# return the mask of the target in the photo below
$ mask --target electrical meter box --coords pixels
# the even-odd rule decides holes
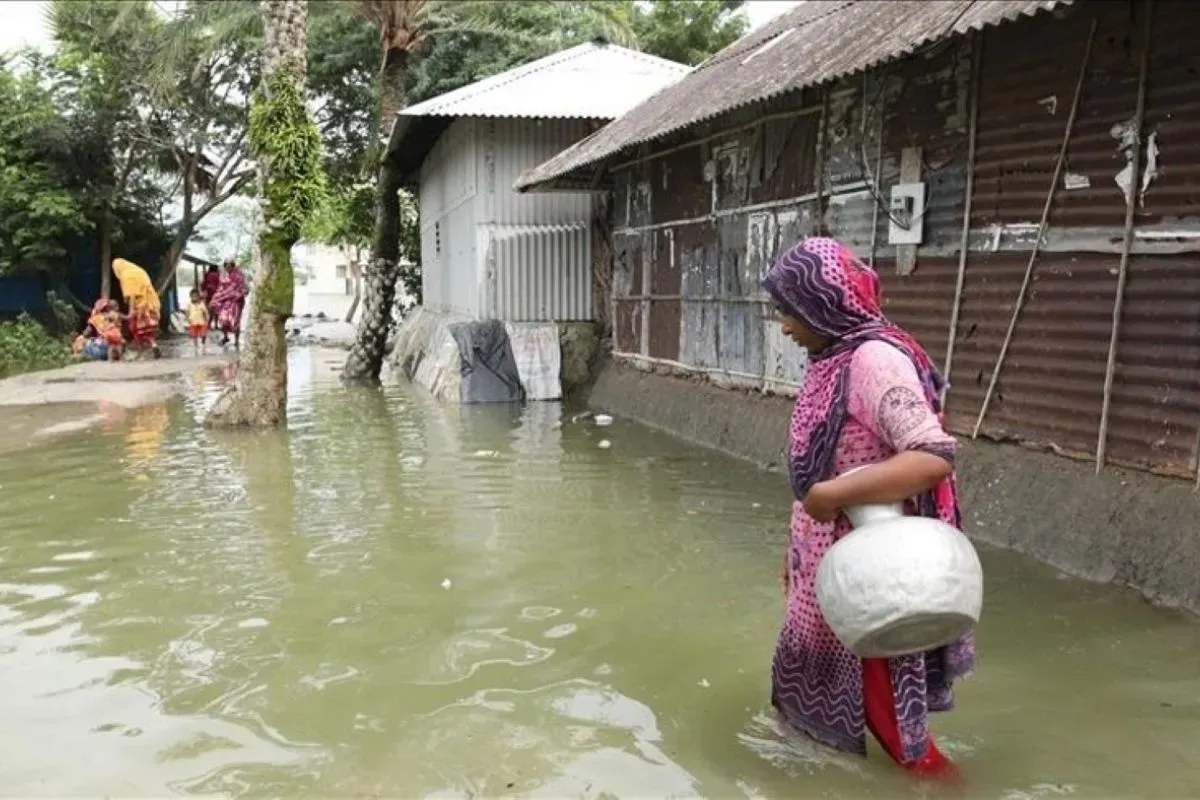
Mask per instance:
[[[889,218],[888,245],[921,245],[923,238],[923,219],[925,212],[926,183],[921,182],[916,183],[898,184],[892,187],[888,210]]]

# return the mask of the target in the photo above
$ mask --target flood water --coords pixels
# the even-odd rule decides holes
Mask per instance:
[[[343,389],[331,368],[340,354],[294,351],[289,432],[218,435],[198,423],[221,378],[198,374],[194,395],[162,406],[109,415],[100,428],[44,440],[0,457],[0,795],[53,796],[270,795],[428,797],[894,797],[920,794],[875,749],[868,761],[836,754],[780,730],[768,704],[769,662],[783,606],[776,580],[790,502],[784,479],[623,422],[600,429],[557,406],[442,408],[407,385],[376,391]],[[1200,790],[1200,626],[1189,616],[1153,609],[1128,592],[1067,579],[1015,555],[984,552],[987,587],[978,676],[960,686],[958,711],[933,717],[940,742],[962,764],[971,797],[1184,797]]]

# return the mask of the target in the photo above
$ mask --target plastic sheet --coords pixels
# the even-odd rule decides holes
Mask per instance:
[[[448,326],[449,333],[458,345],[461,371],[460,398],[461,403],[498,403],[523,401],[525,395],[507,331],[503,323],[494,320],[478,322],[460,322]]]
[[[526,399],[534,401],[551,401],[560,399],[562,395],[561,374],[561,350],[558,325],[551,323],[505,323],[520,380],[526,394]]]

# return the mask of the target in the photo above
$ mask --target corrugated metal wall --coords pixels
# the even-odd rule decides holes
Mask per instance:
[[[421,169],[420,191],[424,304],[431,309],[479,319],[497,318],[509,321],[587,321],[594,317],[591,251],[592,198],[587,194],[519,195],[511,189],[519,173],[579,140],[590,131],[589,123],[581,120],[459,119],[440,138]]]
[[[590,253],[591,227],[590,222],[573,225],[479,225],[479,252],[484,254],[488,291],[485,307],[486,315],[508,321],[587,321],[593,317],[593,304]]]
[[[545,161],[588,135],[596,127],[586,120],[570,119],[504,119],[479,119],[477,160],[483,194],[479,222],[490,224],[525,225],[572,225],[590,219],[592,204],[590,194],[559,192],[518,194],[512,187],[522,172]]]
[[[841,237],[865,260],[887,235],[887,223],[873,188],[877,172],[886,188],[898,178],[902,148],[921,144],[930,186],[930,209],[925,222],[930,241],[948,242],[965,181],[966,95],[970,72],[969,50],[958,44],[869,76],[849,79],[827,90],[798,93],[770,111],[766,118],[724,134],[731,121],[717,122],[699,144],[631,165],[616,176],[615,215],[616,276],[614,280],[615,349],[627,357],[697,371],[730,384],[769,391],[792,392],[803,378],[804,354],[778,334],[778,324],[758,284],[770,265],[799,238],[826,229]]]
[[[477,196],[476,121],[468,119],[454,121],[436,144],[422,167],[420,179],[421,241],[423,276],[423,303],[428,308],[475,318],[483,312],[483,294],[482,275],[476,249]]]
[[[691,132],[693,147],[674,142],[665,154],[618,170],[614,210],[614,336],[617,353],[762,388],[784,389],[803,373],[798,353],[776,339],[757,290],[757,277],[796,237],[824,228],[876,263],[886,288],[888,314],[915,333],[939,363],[946,357],[966,188],[972,58],[980,58],[975,188],[948,407],[949,424],[960,434],[973,429],[1011,318],[1056,164],[1090,24],[1097,19],[1097,33],[1073,134],[1031,284],[981,430],[983,435],[1091,459],[1096,451],[1126,203],[1120,177],[1129,160],[1121,142],[1135,115],[1144,3],[1079,4],[1065,12],[1012,23],[926,49],[913,57],[831,88],[823,116],[821,91],[808,90],[762,110],[758,127],[746,127],[743,112]],[[1195,471],[1200,422],[1200,84],[1193,32],[1200,31],[1200,7],[1184,2],[1156,2],[1140,171],[1131,182],[1138,203],[1110,408],[1107,460],[1171,474]],[[898,179],[902,150],[920,147],[920,172],[929,196],[922,241],[911,274],[897,274],[897,247],[887,245],[888,214],[868,186],[878,172],[883,198]]]
[[[479,199],[480,223],[477,231],[478,253],[485,286],[484,315],[511,321],[586,321],[594,318],[591,246],[592,196],[586,193],[518,194],[511,188],[522,171],[544,161],[589,134],[594,126],[586,120],[489,119],[479,121],[478,165],[483,179],[483,190]]]

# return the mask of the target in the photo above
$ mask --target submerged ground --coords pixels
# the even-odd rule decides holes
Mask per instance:
[[[203,430],[199,420],[223,380],[220,371],[196,363],[184,396],[137,407],[0,408],[0,642],[1,794],[26,796],[191,794],[443,797],[522,795],[565,797],[891,797],[917,793],[876,751],[868,761],[837,755],[780,731],[767,706],[768,664],[783,604],[776,581],[790,498],[781,478],[622,422],[603,429],[552,404],[445,409],[406,385],[375,391],[342,388],[334,371],[343,354],[303,348],[294,352],[289,431],[238,435]],[[1200,791],[1200,627],[1193,618],[1152,608],[1128,592],[1070,580],[1015,555],[984,552],[987,587],[978,676],[961,687],[959,711],[934,719],[940,740],[962,762],[971,797],[1182,797]],[[48,426],[66,424],[56,435],[28,438]],[[71,429],[69,423],[91,414],[96,423]]]

